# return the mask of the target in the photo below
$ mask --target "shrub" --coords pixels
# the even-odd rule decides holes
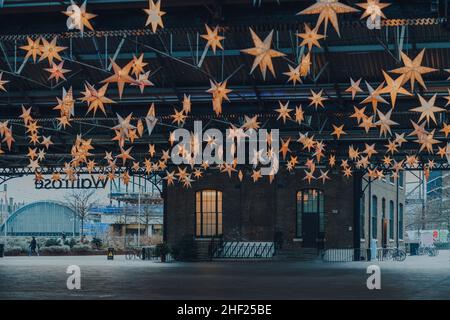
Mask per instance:
[[[47,239],[45,243],[45,247],[61,246],[60,240],[59,239],[51,238],[49,239]]]
[[[76,244],[78,245],[74,245],[71,249],[72,254],[73,253],[80,254],[85,254],[89,253],[92,249],[91,246],[84,244]]]
[[[103,243],[101,239],[94,237],[91,242],[93,246],[97,249],[100,249],[102,247]]]
[[[194,260],[196,257],[196,252],[194,239],[192,235],[185,235],[178,241],[172,246],[172,253],[175,260],[183,261],[187,261]]]
[[[71,240],[66,240],[64,241],[64,245],[66,245],[70,247],[71,248],[73,248],[77,243],[77,241],[73,238],[69,239]]]
[[[28,251],[18,246],[10,246],[12,247],[7,247],[4,252],[6,256],[17,256],[27,252]]]
[[[68,254],[70,251],[70,247],[68,246],[64,246],[58,245],[56,246],[51,246],[45,247],[40,250],[40,253],[44,254],[53,255],[61,255]]]

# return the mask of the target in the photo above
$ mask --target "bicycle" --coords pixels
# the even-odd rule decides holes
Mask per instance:
[[[392,259],[394,261],[401,261],[399,262],[405,261],[406,257],[406,253],[404,250],[396,248],[392,248],[394,249],[389,249],[389,253],[390,259]]]
[[[130,248],[125,252],[125,256],[126,260],[129,260],[142,259],[142,250],[138,248]]]

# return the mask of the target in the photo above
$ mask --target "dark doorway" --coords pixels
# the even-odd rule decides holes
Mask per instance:
[[[303,247],[310,248],[315,248],[318,246],[319,230],[319,213],[304,213],[302,218],[303,220],[302,222],[303,228],[302,232],[303,236]]]
[[[386,248],[387,246],[387,230],[388,222],[386,218],[384,218],[382,222],[382,248]]]
[[[324,195],[322,190],[314,189],[305,189],[297,193],[297,236],[303,240],[303,248],[318,248],[323,245],[324,231],[325,227],[324,220]]]

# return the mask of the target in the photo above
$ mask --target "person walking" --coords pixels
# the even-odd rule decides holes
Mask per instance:
[[[31,242],[30,241],[29,252],[29,256],[32,256],[34,254],[38,256],[39,256],[39,253],[37,251],[37,242],[34,236],[33,235]]]

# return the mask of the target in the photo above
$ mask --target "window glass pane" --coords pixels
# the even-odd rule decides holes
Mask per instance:
[[[399,207],[399,215],[398,219],[399,227],[398,226],[399,234],[399,239],[403,239],[403,204],[400,204]]]
[[[207,237],[214,236],[222,234],[222,192],[214,190],[204,190],[196,193],[196,230],[197,236],[202,237]]]
[[[377,197],[373,195],[372,200],[372,237],[373,239],[377,239],[377,235],[378,227],[377,229],[378,215],[378,208]]]

